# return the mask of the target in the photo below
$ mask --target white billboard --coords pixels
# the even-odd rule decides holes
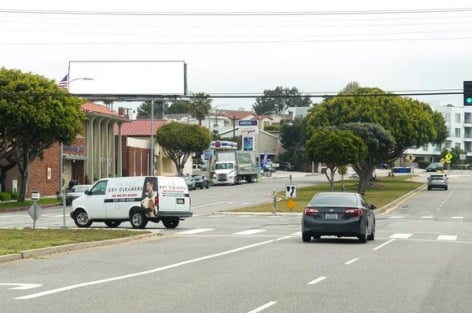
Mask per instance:
[[[70,93],[75,95],[93,99],[116,98],[145,99],[155,96],[183,96],[187,94],[186,65],[185,61],[70,61],[68,75],[68,88]]]

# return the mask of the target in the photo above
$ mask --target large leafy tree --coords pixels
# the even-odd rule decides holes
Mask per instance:
[[[438,112],[434,112],[428,104],[413,99],[401,97],[385,92],[378,88],[364,88],[352,83],[336,96],[328,98],[313,108],[307,119],[307,131],[310,137],[319,127],[334,125],[341,125],[354,122],[373,123],[380,125],[393,136],[395,143],[394,147],[379,162],[384,163],[399,158],[407,148],[413,146],[422,146],[430,143],[439,144],[447,138],[447,129],[443,116]],[[366,184],[362,180],[361,184]]]
[[[274,112],[278,114],[284,113],[287,108],[292,107],[302,107],[311,106],[312,103],[310,97],[303,96],[299,93],[298,89],[294,87],[290,89],[278,86],[273,90],[264,90],[264,95],[256,98],[256,102],[253,105],[253,109],[256,114],[260,115],[264,114],[268,112]]]
[[[294,164],[299,164],[305,160],[305,145],[306,141],[305,132],[305,124],[304,119],[300,118],[296,118],[290,123],[284,123],[281,128],[280,139],[282,146],[286,151],[281,157],[281,161],[288,161]]]
[[[327,170],[325,174],[330,184],[330,190],[334,191],[334,177],[338,168],[347,164],[358,162],[366,157],[367,153],[367,148],[362,139],[355,135],[351,132],[346,130],[340,130],[333,127],[329,127],[327,128],[320,128],[313,132],[306,145],[306,153],[311,159],[317,162],[321,162],[326,164]]]
[[[72,97],[67,90],[60,89],[54,81],[39,75],[1,68],[0,73],[0,114],[1,118],[0,129],[0,151],[2,170],[15,163],[21,175],[21,180],[19,200],[24,200],[26,195],[30,165],[36,158],[41,156],[42,152],[56,142],[61,142],[65,144],[70,144],[81,130],[83,115],[80,107],[83,102],[80,98]]]
[[[137,112],[137,118],[140,119],[147,119],[151,118],[151,113],[153,107],[153,118],[158,119],[162,119],[164,114],[164,110],[165,110],[167,104],[164,100],[160,99],[158,100],[148,100],[144,102],[138,107]]]
[[[197,93],[192,97],[191,104],[191,112],[194,117],[198,120],[199,125],[203,124],[202,123],[202,122],[209,113],[211,109],[211,104],[212,100],[208,94],[202,93]]]
[[[392,152],[395,147],[395,141],[392,135],[381,126],[381,125],[373,123],[349,123],[338,126],[342,129],[348,130],[350,131],[362,139],[367,148],[368,153],[365,157],[351,164],[353,168],[360,177],[360,181],[357,192],[363,194],[367,188],[374,170],[377,165],[385,161]]]
[[[192,110],[191,107],[191,102],[188,100],[176,100],[178,101],[174,101],[165,109],[165,113],[168,114],[186,113],[190,114]]]
[[[173,161],[176,166],[179,175],[182,175],[184,166],[193,153],[206,149],[210,144],[210,135],[207,128],[198,125],[188,124],[176,122],[172,122],[164,125],[157,130],[156,140],[169,158]]]

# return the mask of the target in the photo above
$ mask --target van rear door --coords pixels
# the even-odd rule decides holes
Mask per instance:
[[[159,211],[163,215],[170,215],[166,213],[179,212],[190,212],[191,210],[190,196],[187,185],[183,177],[159,177],[158,186],[159,184]]]

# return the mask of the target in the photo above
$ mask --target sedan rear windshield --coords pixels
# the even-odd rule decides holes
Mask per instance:
[[[310,205],[317,206],[356,206],[357,204],[356,198],[354,195],[346,194],[344,195],[317,195],[311,202],[310,200]]]

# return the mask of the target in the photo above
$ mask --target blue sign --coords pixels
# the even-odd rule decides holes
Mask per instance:
[[[239,126],[257,126],[257,120],[239,120]]]
[[[254,151],[254,138],[252,137],[243,137],[243,151]]]

